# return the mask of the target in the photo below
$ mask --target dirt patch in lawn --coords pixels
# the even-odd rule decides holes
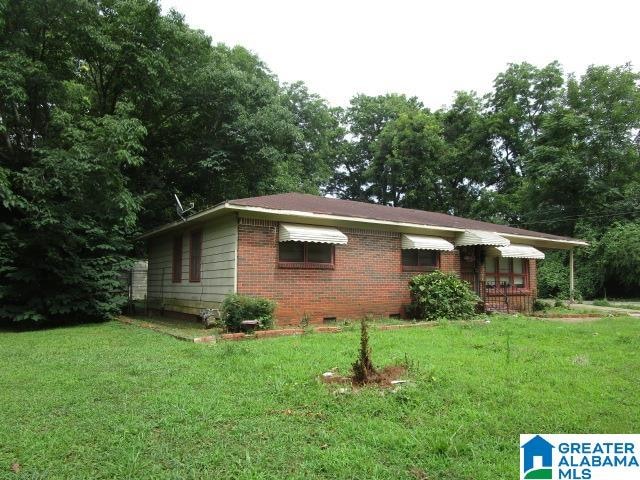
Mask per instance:
[[[352,375],[341,375],[335,371],[324,372],[320,378],[323,383],[330,384],[350,385],[354,387],[361,387],[371,385],[387,388],[391,388],[408,381],[402,378],[407,374],[407,368],[403,365],[390,365],[371,373],[369,377],[365,383],[356,382]]]

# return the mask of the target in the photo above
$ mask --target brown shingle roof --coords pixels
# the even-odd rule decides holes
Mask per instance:
[[[580,241],[572,238],[565,237],[464,218],[441,213],[395,207],[296,193],[285,193],[272,195],[231,200],[227,203],[233,205],[255,207],[277,210],[290,210],[311,213],[363,218],[382,221],[400,222],[441,227],[481,230],[507,234],[520,235],[552,240]]]

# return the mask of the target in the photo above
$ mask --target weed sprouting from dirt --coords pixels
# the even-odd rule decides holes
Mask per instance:
[[[337,384],[350,384],[356,387],[368,385],[376,385],[382,387],[393,387],[400,379],[400,377],[407,373],[410,363],[405,354],[405,362],[387,366],[381,369],[375,368],[372,361],[371,348],[369,344],[368,323],[366,319],[361,319],[361,330],[360,345],[358,357],[352,366],[352,376],[343,376],[333,371],[324,373],[321,380],[326,383]]]
[[[370,381],[377,373],[371,359],[371,349],[369,345],[368,325],[367,321],[364,317],[361,321],[361,333],[359,354],[358,358],[352,366],[353,376],[353,383],[362,385],[370,382]]]

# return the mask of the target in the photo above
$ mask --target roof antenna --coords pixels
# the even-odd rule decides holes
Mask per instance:
[[[174,197],[176,201],[176,210],[178,215],[181,219],[182,221],[186,221],[184,214],[188,212],[194,208],[194,204],[192,201],[189,206],[189,207],[185,209],[182,205],[177,195],[178,194],[174,194]]]

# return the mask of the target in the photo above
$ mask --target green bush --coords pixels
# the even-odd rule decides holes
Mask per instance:
[[[537,299],[534,302],[533,306],[533,310],[536,311],[544,311],[548,309],[549,305],[541,300]]]
[[[446,319],[465,319],[474,316],[476,307],[480,300],[471,290],[469,284],[452,274],[436,271],[431,273],[417,275],[410,280],[409,285],[412,301],[411,306],[409,310],[415,318],[431,320]]]
[[[244,320],[259,320],[259,329],[268,329],[272,327],[274,319],[275,302],[264,298],[235,294],[227,296],[222,303],[221,308],[222,320],[228,331],[233,332],[237,332],[241,330],[241,322]]]

